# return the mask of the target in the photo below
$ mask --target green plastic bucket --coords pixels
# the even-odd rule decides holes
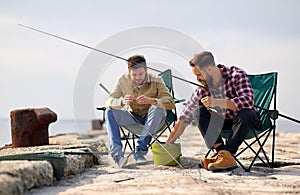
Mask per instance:
[[[153,160],[154,164],[161,165],[177,165],[177,162],[173,159],[175,158],[180,164],[181,146],[179,143],[167,144],[162,143],[160,146],[156,141],[152,146]],[[172,157],[168,154],[169,153],[174,157]],[[161,145],[163,146],[164,148],[161,147]],[[167,150],[169,152],[167,153],[166,150]]]

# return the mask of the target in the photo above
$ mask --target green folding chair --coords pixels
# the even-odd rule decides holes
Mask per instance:
[[[175,104],[181,103],[185,101],[185,99],[179,99],[175,97],[173,85],[172,74],[171,69],[167,69],[167,70],[159,74],[162,78],[166,86],[169,90],[169,91],[172,96],[174,100]],[[174,110],[176,117],[177,115],[177,113],[176,106]],[[177,121],[177,118],[176,119]]]
[[[259,113],[262,125],[261,129],[250,129],[249,133],[244,141],[246,147],[236,153],[234,156],[235,159],[238,163],[245,171],[249,172],[257,159],[259,159],[264,166],[270,167],[274,167],[275,136],[276,120],[279,114],[276,108],[276,99],[277,77],[277,72],[273,72],[269,73],[256,75],[248,75],[251,84],[254,91],[255,105]],[[238,158],[247,150],[251,150],[253,152],[254,156],[250,163],[248,167],[242,164]],[[264,147],[266,143],[269,138],[271,133],[273,134],[272,138],[271,151],[271,161],[269,158],[270,155],[268,155]],[[221,137],[227,140],[231,134],[232,130],[221,130]],[[273,99],[273,108],[270,110],[270,106]],[[208,156],[211,150],[206,154],[206,158]],[[256,146],[256,148],[253,147]]]

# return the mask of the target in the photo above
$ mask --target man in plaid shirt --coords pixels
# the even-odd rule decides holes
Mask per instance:
[[[259,126],[259,115],[254,106],[254,96],[252,87],[245,71],[235,66],[229,67],[222,65],[215,65],[214,57],[210,52],[204,51],[194,56],[190,63],[193,73],[201,86],[196,89],[192,95],[185,108],[180,115],[179,119],[173,129],[166,143],[173,143],[184,131],[188,124],[195,120],[208,148],[215,149],[219,154],[214,158],[202,158],[201,161],[203,167],[209,170],[214,171],[233,169],[238,166],[233,156],[245,138],[250,128]],[[232,129],[232,133],[225,145],[220,135],[221,129]]]

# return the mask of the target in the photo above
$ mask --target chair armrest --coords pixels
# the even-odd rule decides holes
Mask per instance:
[[[174,98],[175,105],[176,103],[180,103],[185,101],[185,99],[180,99]]]
[[[106,107],[102,106],[104,107],[98,107],[95,109],[103,111],[103,121],[105,121],[105,115]]]
[[[279,114],[278,110],[268,110],[266,111],[267,113],[270,117],[270,118],[275,120],[278,119]]]
[[[98,107],[95,109],[105,111],[106,109],[106,107]]]
[[[260,106],[255,105],[254,107],[264,110],[269,116],[270,118],[275,120],[278,119],[279,113],[279,111],[277,110],[271,110],[264,108]]]

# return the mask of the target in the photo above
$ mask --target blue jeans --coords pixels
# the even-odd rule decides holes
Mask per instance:
[[[112,109],[110,108],[106,109],[106,122],[108,134],[109,143],[111,155],[114,158],[119,155],[123,155],[122,149],[122,145],[120,133],[120,126],[133,125],[144,125],[142,133],[139,138],[137,142],[136,151],[142,151],[145,155],[148,150],[148,145],[151,141],[152,135],[160,128],[164,121],[166,116],[166,112],[165,109],[159,108],[155,106],[151,106],[148,111],[147,115],[143,117],[135,114],[132,115],[140,122],[137,122],[128,112],[128,111],[124,109],[118,110]]]

